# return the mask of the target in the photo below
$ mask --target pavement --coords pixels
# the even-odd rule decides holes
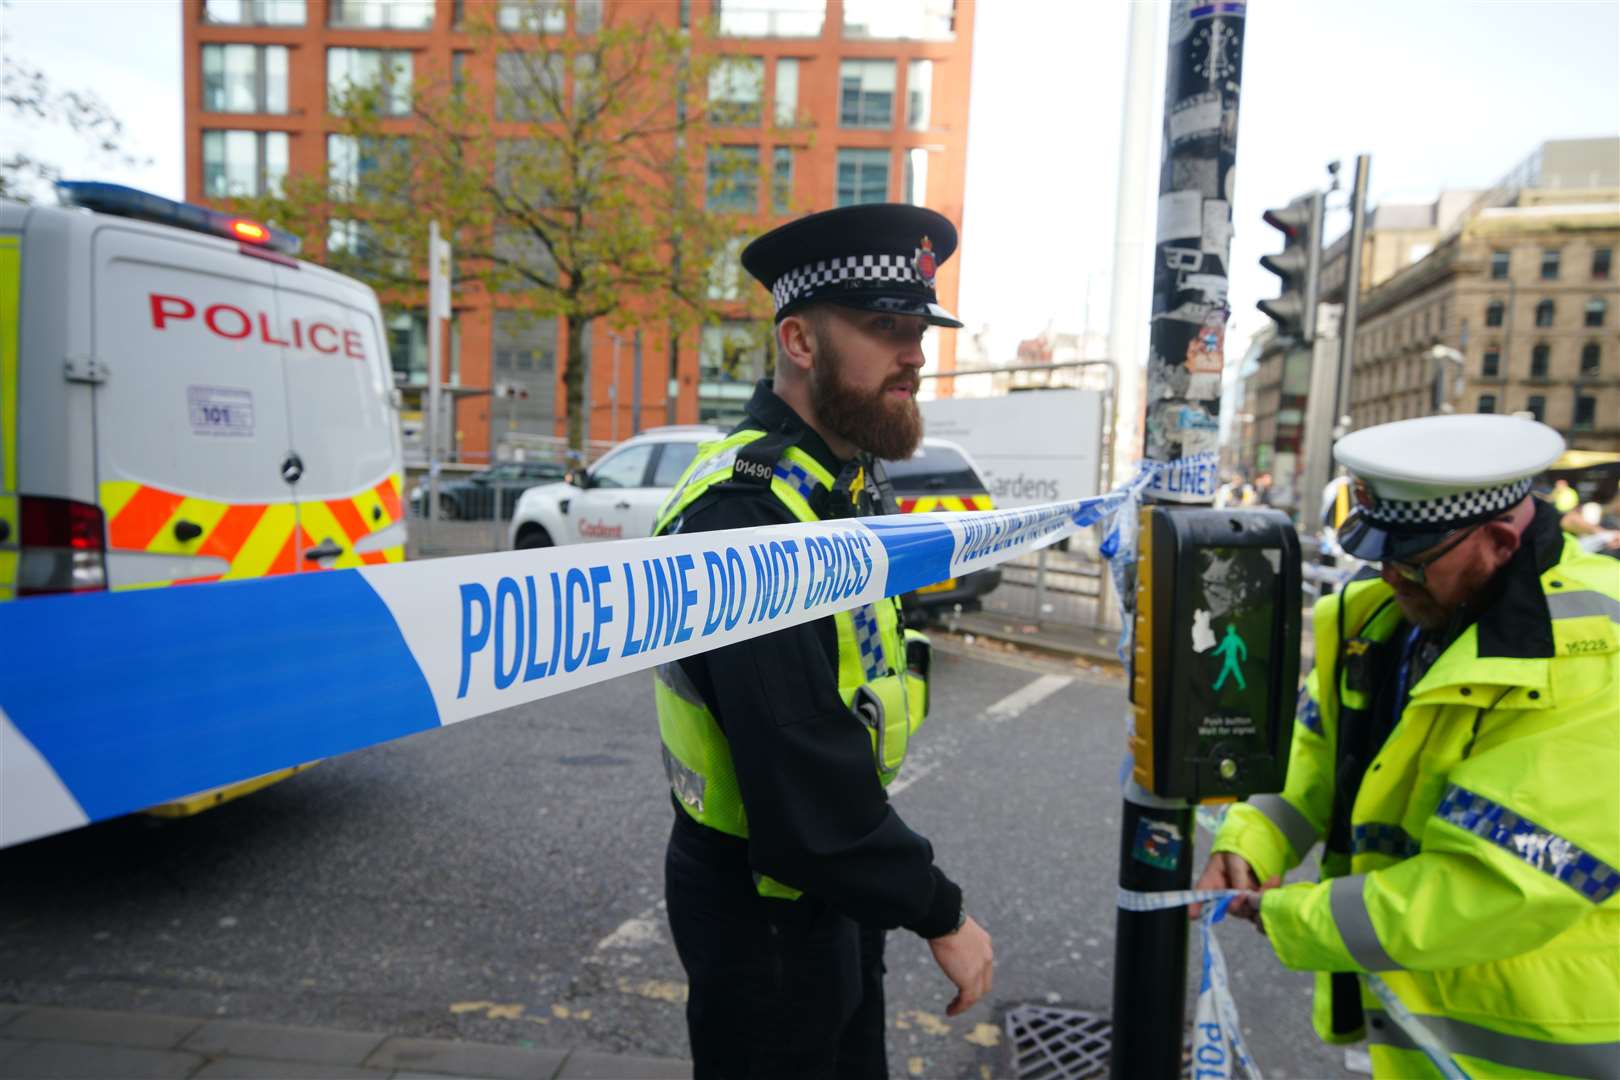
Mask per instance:
[[[463,1041],[393,1036],[382,1033],[263,1024],[247,1021],[20,1005],[0,1005],[0,1078],[20,1080],[55,1078],[118,1078],[122,1080],[224,1080],[228,1078],[261,1078],[339,1080],[354,1078],[431,1080],[470,1077],[510,1080],[674,1080],[692,1077],[692,1065],[686,1061],[580,1051],[564,1051]]]

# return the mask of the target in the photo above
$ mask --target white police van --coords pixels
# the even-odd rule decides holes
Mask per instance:
[[[74,182],[57,185],[63,206],[33,206],[0,200],[0,601],[27,603],[31,596],[181,585],[399,561],[404,558],[403,466],[398,416],[380,309],[371,288],[297,258],[298,238],[259,223],[111,184]],[[180,813],[242,792],[237,787],[170,808]]]

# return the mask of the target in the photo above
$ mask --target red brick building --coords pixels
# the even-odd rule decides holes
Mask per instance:
[[[497,57],[463,28],[476,3],[501,19],[520,13],[542,19],[549,33],[590,34],[606,20],[682,22],[693,28],[695,47],[725,55],[724,78],[711,79],[711,97],[725,97],[738,123],[712,132],[711,139],[759,158],[761,183],[736,206],[740,233],[758,232],[791,215],[861,202],[906,201],[926,205],[962,222],[974,0],[184,0],[186,197],[197,202],[266,192],[287,175],[358,168],[328,107],[329,88],[382,80],[402,117],[409,112],[411,81],[430,71],[493,81]],[[592,325],[587,402],[592,440],[623,439],[639,426],[732,418],[770,360],[737,323],[706,327],[681,342],[674,371],[665,327],[650,321],[627,334]],[[448,377],[456,407],[452,455],[467,462],[488,461],[505,430],[540,436],[563,432],[564,403],[558,358],[566,353],[554,320],[511,320],[483,295],[456,296]],[[386,314],[395,371],[410,410],[426,384],[425,296]],[[956,308],[961,259],[942,267],[937,286],[945,307]],[[955,331],[929,335],[940,367],[954,367]],[[306,251],[345,242],[340,225],[325,237],[305,237]],[[527,397],[491,398],[494,386],[522,387]]]

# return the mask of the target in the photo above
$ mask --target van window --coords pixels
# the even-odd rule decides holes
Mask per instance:
[[[699,444],[692,442],[668,442],[663,444],[651,484],[655,488],[673,487],[695,456]]]
[[[985,491],[984,484],[961,453],[950,447],[936,446],[925,446],[906,461],[885,461],[891,485],[896,494],[924,494],[943,491]]]
[[[653,443],[642,443],[611,453],[590,470],[592,487],[621,488],[641,487],[654,447]]]

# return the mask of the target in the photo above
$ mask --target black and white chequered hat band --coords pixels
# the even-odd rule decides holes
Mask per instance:
[[[1501,486],[1460,492],[1425,500],[1407,501],[1379,498],[1364,510],[1368,518],[1380,524],[1397,528],[1444,528],[1466,525],[1512,507],[1529,495],[1532,479],[1527,477]]]
[[[809,296],[818,294],[835,286],[846,286],[850,283],[904,283],[920,286],[925,285],[915,268],[913,257],[899,254],[879,254],[854,256],[824,260],[786,272],[772,286],[773,299],[778,312],[789,304]]]

